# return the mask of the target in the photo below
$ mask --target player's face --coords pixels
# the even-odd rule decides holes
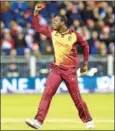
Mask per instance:
[[[52,24],[52,28],[55,30],[57,30],[61,27],[62,23],[61,18],[58,16],[57,16],[53,19]]]

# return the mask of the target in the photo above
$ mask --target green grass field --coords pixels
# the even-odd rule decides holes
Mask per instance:
[[[36,113],[37,109],[40,99],[41,95],[1,95],[1,129],[4,130],[33,130],[32,128],[28,127],[25,123],[25,119],[28,118],[33,118]],[[57,94],[53,99],[49,112],[45,121],[42,130],[84,130],[86,126],[82,123],[77,114],[77,111],[69,95],[68,94],[62,95]],[[82,95],[85,100],[94,119],[96,126],[95,130],[114,130],[114,94],[84,94],[86,95]]]

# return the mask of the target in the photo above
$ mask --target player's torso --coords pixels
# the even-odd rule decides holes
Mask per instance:
[[[72,60],[70,60],[68,59],[73,56],[71,56],[72,53],[72,49],[74,44],[76,43],[77,39],[76,34],[74,32],[70,33],[69,33],[62,35],[61,34],[56,32],[57,31],[53,31],[52,34],[52,40],[54,49],[55,55],[56,64],[64,64],[64,63],[66,64]]]

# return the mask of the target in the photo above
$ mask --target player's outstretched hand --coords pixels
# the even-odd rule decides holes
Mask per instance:
[[[45,4],[41,3],[37,3],[39,4],[36,4],[34,11],[34,15],[38,15],[38,12],[44,8],[45,8]]]
[[[80,72],[82,74],[86,74],[88,69],[88,65],[85,65],[85,64],[81,67]]]
[[[43,9],[45,6],[44,4],[38,3],[37,5],[36,3],[35,10],[35,11],[39,11]]]

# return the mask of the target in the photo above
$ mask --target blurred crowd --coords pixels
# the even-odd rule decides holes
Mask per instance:
[[[100,54],[104,56],[108,54],[114,54],[115,40],[114,20],[115,10],[114,4],[112,1],[104,2],[105,1],[99,2],[90,1],[82,2],[84,1],[76,2],[69,2],[65,1],[61,2],[62,1],[54,2],[56,1],[51,2],[47,1],[46,3],[45,1],[46,8],[43,9],[40,13],[40,24],[44,25],[48,25],[50,26],[52,20],[55,15],[59,13],[63,15],[67,16],[68,20],[67,26],[73,29],[81,34],[88,43],[90,47],[90,54]],[[53,47],[51,41],[45,37],[45,36],[35,32],[33,28],[32,27],[32,18],[34,7],[37,2],[33,1],[27,2],[15,1],[9,2],[0,2],[1,6],[1,10],[0,15],[1,19],[0,23],[1,29],[0,39],[1,47],[1,51],[2,55],[15,55],[13,56],[19,55],[30,56],[28,55],[32,54],[38,57],[43,54],[44,55],[52,55],[53,53]],[[79,53],[82,53],[82,49],[79,46],[75,48],[78,48]]]

